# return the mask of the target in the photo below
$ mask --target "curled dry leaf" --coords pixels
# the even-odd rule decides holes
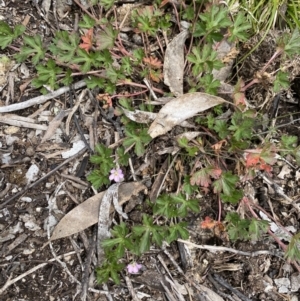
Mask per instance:
[[[107,191],[103,191],[88,199],[76,207],[64,216],[57,225],[52,234],[51,240],[55,240],[57,239],[66,237],[84,230],[89,227],[98,222],[99,210],[102,199],[106,192]],[[137,194],[146,188],[143,184],[136,182],[122,184],[119,189],[119,203],[120,205],[124,203],[129,200],[132,196]]]
[[[183,86],[184,64],[184,45],[186,40],[189,35],[189,33],[186,29],[179,34],[168,44],[165,55],[164,62],[164,83],[169,86],[172,93],[176,96],[183,95]]]
[[[204,93],[198,92],[184,94],[184,95],[172,100],[162,107],[154,121],[151,125],[148,131],[149,135],[154,138],[160,135],[164,134],[169,131],[175,126],[180,124],[187,119],[192,117],[199,113],[222,103],[226,101],[222,98]]]

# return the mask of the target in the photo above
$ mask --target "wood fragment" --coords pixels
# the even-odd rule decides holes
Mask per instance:
[[[47,100],[52,99],[61,95],[64,93],[68,92],[70,89],[70,87],[63,87],[61,88],[48,94],[39,96],[23,102],[19,103],[12,104],[7,106],[0,107],[0,113],[4,113],[11,112],[24,109],[32,106],[42,104],[46,102]],[[85,80],[81,80],[73,85],[74,89],[78,89],[82,88],[86,86]]]

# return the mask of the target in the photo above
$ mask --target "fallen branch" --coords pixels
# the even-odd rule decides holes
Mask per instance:
[[[69,91],[71,87],[63,87],[53,92],[46,95],[42,95],[23,102],[13,104],[6,106],[0,107],[0,113],[4,113],[11,112],[24,109],[32,106],[45,103],[47,100],[52,99],[56,97]],[[73,88],[76,89],[82,88],[86,86],[86,84],[84,80],[78,82],[73,85]]]

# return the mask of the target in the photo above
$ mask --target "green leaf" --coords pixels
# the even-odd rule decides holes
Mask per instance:
[[[16,55],[17,60],[20,62],[24,61],[26,59],[31,55],[33,55],[32,58],[32,62],[35,66],[40,60],[44,59],[46,51],[43,48],[42,41],[40,35],[36,35],[32,37],[30,36],[24,35],[23,38],[24,46],[20,49],[20,53]]]
[[[96,190],[103,186],[104,185],[108,185],[110,182],[107,174],[103,174],[102,171],[98,170],[93,170],[87,177],[87,179],[93,186]]]
[[[112,228],[111,233],[114,238],[110,238],[103,241],[102,244],[103,248],[104,248],[109,252],[114,252],[115,256],[116,259],[124,257],[125,249],[130,249],[128,250],[134,249],[133,245],[130,239],[127,237],[129,233],[129,230],[127,226],[124,222],[121,222],[120,225],[115,225],[113,229]]]
[[[293,236],[288,246],[287,247],[285,254],[285,257],[289,259],[290,260],[300,260],[300,247],[299,249],[300,243],[300,232]]]
[[[218,70],[223,67],[223,63],[219,60],[217,58],[217,52],[212,49],[212,45],[208,44],[205,44],[202,50],[202,52],[199,47],[193,47],[192,49],[192,53],[187,56],[187,60],[193,64],[192,70],[194,76],[198,76],[201,72],[207,71],[208,72],[212,72],[213,68]]]
[[[94,27],[94,26],[96,22],[96,21],[89,16],[85,14],[82,17],[82,19],[78,24],[80,28],[84,28],[89,29],[93,27]]]
[[[105,28],[104,26],[104,31],[98,33],[98,37],[99,47],[97,47],[101,50],[107,49],[111,49],[114,45],[115,40],[117,36],[117,31],[115,31],[112,26],[113,25],[108,24]]]
[[[24,32],[26,28],[22,25],[16,25],[14,29],[11,28],[6,22],[2,21],[0,21],[0,46],[2,50],[4,49],[13,42],[13,40],[17,38],[19,36]]]
[[[274,82],[274,86],[273,89],[275,93],[277,93],[282,89],[288,89],[290,87],[290,83],[288,73],[280,71],[276,74],[276,78]]]
[[[227,121],[223,120],[217,120],[216,118],[215,123],[215,124],[213,128],[218,134],[221,139],[225,139],[229,134],[228,126]]]
[[[104,254],[106,255],[106,259],[102,266],[96,269],[97,279],[97,280],[99,284],[107,282],[111,277],[115,283],[118,284],[120,283],[120,279],[118,273],[123,270],[124,266],[124,264],[122,264],[118,263],[116,259],[114,257],[115,254],[113,252],[110,254]]]
[[[198,185],[192,185],[190,181],[191,181],[191,177],[189,176],[184,176],[184,183],[182,188],[184,192],[185,191],[188,195],[192,195],[191,194],[198,191]]]
[[[287,151],[288,152],[293,151],[296,147],[298,143],[298,138],[297,136],[287,135],[283,134],[281,137],[281,148],[283,148],[283,151]]]
[[[222,40],[223,36],[220,31],[222,28],[226,28],[231,25],[232,22],[230,21],[226,7],[222,6],[212,5],[209,10],[204,13],[199,14],[200,20],[196,22],[195,29],[193,35],[194,37],[205,36],[208,42],[218,41]]]
[[[199,205],[199,201],[195,199],[188,199],[188,201],[182,193],[178,193],[180,194],[170,196],[172,199],[177,205],[177,215],[181,217],[186,217],[188,212],[188,210],[191,210],[193,212],[198,213],[200,210]]]
[[[251,118],[246,116],[245,113],[239,112],[235,112],[232,117],[231,122],[232,124],[233,125],[229,126],[229,130],[234,131],[234,135],[233,133],[234,138],[238,141],[244,139],[251,139],[253,134],[251,129],[252,129],[254,124],[255,118]]]
[[[171,224],[168,228],[168,232],[166,240],[169,244],[179,238],[184,239],[188,239],[189,237],[189,231],[185,228],[187,227],[187,223],[185,222],[179,222],[179,223],[172,225]]]
[[[219,80],[215,80],[213,75],[211,73],[209,74],[205,74],[204,76],[200,78],[199,82],[202,88],[203,86],[205,93],[213,95],[217,95],[218,89],[219,88],[221,84]],[[213,69],[216,65],[216,62],[215,64],[212,64]],[[211,65],[210,61],[208,64]]]
[[[48,85],[53,90],[58,88],[57,79],[57,75],[61,73],[62,69],[57,66],[54,60],[50,59],[49,59],[46,65],[39,65],[36,67],[38,75],[32,82],[32,85],[37,88],[39,88],[43,86],[44,85]]]
[[[292,35],[289,40],[285,45],[284,48],[284,52],[288,57],[292,57],[293,55],[300,54],[300,50],[299,48],[300,42],[300,38],[299,29],[300,28],[296,27],[293,32]]]
[[[123,146],[125,147],[129,147],[135,144],[135,152],[137,156],[140,156],[144,154],[145,150],[145,146],[152,140],[151,136],[147,133],[147,129],[129,129],[128,126],[125,130],[125,133],[126,137],[123,142]]]
[[[239,181],[239,177],[237,175],[233,175],[231,171],[226,171],[221,174],[220,178],[214,181],[212,185],[213,185],[214,189],[214,193],[218,193],[223,192],[224,194],[229,196],[230,195],[235,191],[235,186],[238,182]]]
[[[72,60],[76,52],[80,40],[78,35],[74,33],[70,33],[66,31],[57,31],[56,34],[52,44],[49,46],[49,50],[55,55],[56,55],[59,60],[63,62],[68,62],[72,63]]]
[[[133,232],[136,236],[141,237],[139,248],[141,253],[143,253],[149,250],[150,248],[150,244],[151,240],[158,245],[161,246],[162,242],[162,237],[161,232],[164,232],[164,228],[160,226],[157,226],[153,224],[153,218],[145,214],[143,214],[143,225],[139,226],[134,226],[132,230],[133,230]]]
[[[125,77],[125,76],[121,69],[117,69],[111,65],[112,66],[107,67],[106,70],[106,74],[109,80],[113,83],[117,83],[118,80],[126,78]]]
[[[234,21],[233,27],[229,28],[230,35],[228,39],[229,42],[242,41],[246,41],[248,37],[248,35],[246,32],[246,30],[250,29],[251,27],[244,14],[245,13],[239,12]]]
[[[243,191],[241,190],[236,189],[232,191],[230,195],[227,195],[222,193],[221,195],[221,199],[223,202],[227,202],[232,204],[234,205],[236,204],[242,199],[243,195]]]
[[[118,163],[122,166],[128,166],[129,160],[130,157],[128,153],[125,153],[125,149],[123,147],[119,147],[116,152],[117,153]]]
[[[73,82],[72,71],[71,69],[67,69],[67,70],[63,79],[62,82],[65,86],[69,86]]]
[[[254,218],[252,218],[249,227],[249,234],[250,236],[252,241],[256,241],[260,238],[263,233],[266,233],[269,227],[269,222],[265,220],[258,220]]]
[[[90,159],[91,162],[95,164],[99,164],[100,172],[101,170],[102,174],[107,176],[112,168],[113,168],[115,164],[114,164],[112,156],[112,150],[106,147],[105,145],[101,144],[97,144],[95,148],[95,150],[97,153],[96,155],[92,155]]]
[[[100,4],[105,10],[109,10],[114,4],[114,0],[100,0]]]
[[[235,212],[230,212],[232,213],[227,213],[225,220],[229,223],[227,227],[229,238],[234,241],[239,240],[237,239],[244,240],[248,240],[250,239],[249,230],[250,221],[245,219],[241,219],[237,213]]]
[[[105,88],[106,80],[104,78],[100,78],[95,76],[91,76],[86,78],[85,77],[85,81],[87,85],[87,86],[89,89],[93,89],[97,87],[98,88],[103,89]]]
[[[176,217],[177,213],[176,203],[173,200],[170,195],[166,194],[163,194],[157,198],[155,204],[153,208],[153,214],[158,215],[162,215],[168,217],[166,218],[171,218]]]

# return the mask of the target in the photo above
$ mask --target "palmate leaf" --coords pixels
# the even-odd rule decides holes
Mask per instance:
[[[32,58],[32,63],[36,65],[41,60],[45,57],[45,52],[47,52],[43,48],[41,37],[40,35],[36,35],[32,37],[30,36],[26,36],[26,34],[23,38],[24,45],[27,45],[21,48],[20,53],[16,55],[17,60],[20,62],[24,61],[26,59],[31,55],[33,55]]]
[[[296,27],[292,34],[292,35],[289,40],[285,45],[284,48],[284,52],[288,57],[292,57],[292,56],[300,53],[299,44],[300,46],[300,36],[299,29],[300,28]]]
[[[94,27],[94,26],[96,22],[96,21],[89,16],[85,14],[84,14],[81,21],[80,21],[78,25],[79,25],[80,28],[84,28],[89,29],[93,27]]]
[[[178,216],[183,217],[187,216],[188,210],[190,210],[197,213],[200,211],[199,205],[199,201],[195,199],[186,199],[186,198],[182,193],[178,193],[180,194],[170,196],[175,203],[176,203],[178,208],[177,211]]]
[[[187,225],[187,223],[185,222],[180,222],[174,225],[170,225],[168,228],[168,232],[166,240],[169,244],[179,238],[184,239],[188,239],[189,235],[189,231],[186,229]]]
[[[14,29],[11,28],[6,22],[2,21],[0,21],[0,45],[1,49],[5,49],[6,47],[12,43],[12,41],[22,34],[25,30],[26,28],[22,25],[16,25]]]
[[[215,179],[219,178],[222,173],[222,170],[218,168],[215,168],[211,166],[209,167],[203,168],[200,170],[194,173],[191,177],[191,184],[194,185],[196,184],[205,187],[209,187],[209,186],[211,183],[211,177]]]
[[[233,175],[231,171],[226,171],[221,174],[220,178],[215,181],[214,181],[213,185],[214,189],[214,192],[217,193],[223,192],[226,195],[230,196],[235,189],[235,186],[239,180],[239,178],[237,175]]]
[[[37,78],[35,78],[32,82],[33,86],[37,88],[39,88],[43,86],[44,85],[48,85],[53,90],[57,88],[58,88],[57,79],[57,75],[61,73],[62,69],[57,66],[55,62],[51,59],[49,59],[46,65],[39,65],[36,67],[38,74]]]
[[[123,142],[123,146],[125,147],[129,147],[134,144],[135,144],[135,152],[137,156],[142,156],[145,151],[145,145],[147,145],[152,139],[148,133],[147,134],[147,129],[141,129],[143,130],[137,129],[130,129],[126,128],[125,131],[126,136],[127,136]]]
[[[104,29],[105,30],[99,33],[98,34],[98,39],[99,47],[97,47],[101,50],[107,49],[111,49],[113,47],[115,40],[117,36],[117,31],[114,30],[112,26],[113,25],[108,24]]]
[[[246,30],[250,29],[251,27],[244,14],[245,13],[239,12],[234,22],[233,27],[229,28],[230,35],[228,39],[229,42],[233,42],[237,40],[240,41],[246,41],[248,37],[248,35],[246,32]]]
[[[63,62],[72,62],[72,58],[74,57],[77,47],[78,47],[79,39],[78,35],[74,33],[70,34],[69,32],[63,31],[59,31],[55,33],[57,34],[53,40],[53,43],[49,46],[49,50],[55,55],[56,55],[59,60]]]
[[[102,54],[98,51],[99,52],[92,52],[88,53],[84,50],[79,48],[77,48],[77,56],[74,57],[72,61],[72,62],[76,64],[80,64],[80,68],[82,72],[86,73],[86,72],[90,71],[92,66],[97,67],[99,66],[102,59],[101,58]]]
[[[258,220],[254,218],[252,218],[249,227],[249,234],[250,236],[252,241],[256,241],[260,238],[263,233],[266,233],[269,227],[269,222],[265,220]]]
[[[289,76],[288,73],[280,71],[276,74],[276,78],[274,82],[274,85],[273,89],[275,93],[277,93],[282,89],[288,89],[290,86]]]
[[[92,185],[95,189],[98,189],[104,185],[108,185],[110,182],[108,177],[107,174],[103,174],[100,170],[93,170],[87,177],[87,179]]]

